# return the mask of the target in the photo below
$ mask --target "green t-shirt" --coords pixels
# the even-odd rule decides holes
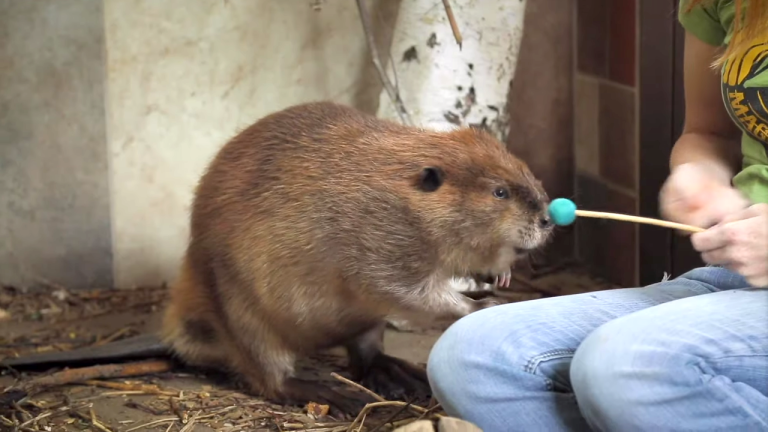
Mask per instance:
[[[755,42],[752,47],[733,61],[724,64],[721,70],[721,87],[724,103],[730,116],[743,131],[741,145],[743,160],[742,170],[733,178],[733,184],[754,202],[768,203],[768,40]],[[706,43],[715,46],[727,45],[731,37],[731,26],[735,12],[734,0],[709,0],[694,8],[689,12],[685,12],[690,0],[680,0],[679,21],[686,30]]]

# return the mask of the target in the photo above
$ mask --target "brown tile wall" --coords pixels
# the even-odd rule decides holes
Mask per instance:
[[[638,153],[636,72],[637,66],[637,0],[577,0],[575,33],[576,39],[574,97],[574,139],[576,166],[576,200],[580,208],[591,210],[638,214]],[[579,258],[592,268],[593,272],[623,286],[635,286],[638,281],[638,250],[637,227],[630,223],[582,218],[577,223],[577,251]]]
[[[574,177],[575,173],[573,128],[574,112],[574,44],[569,43],[573,38],[575,25],[574,18],[576,4],[559,0],[528,1],[525,13],[526,26],[520,49],[514,81],[510,91],[507,105],[510,117],[510,132],[507,143],[507,149],[526,162],[551,197],[572,197],[575,193]],[[575,228],[559,230],[558,235],[530,262],[532,271],[557,265],[563,261],[572,259],[575,249]],[[522,264],[516,268],[524,273],[528,267]]]
[[[626,287],[636,285],[637,261],[637,224],[599,219],[581,218],[576,226],[577,234],[578,254],[580,258],[590,265],[594,272],[614,283]],[[576,199],[580,207],[586,209],[626,214],[636,214],[636,199],[631,195],[612,188],[599,179],[585,174],[577,174],[577,184]]]

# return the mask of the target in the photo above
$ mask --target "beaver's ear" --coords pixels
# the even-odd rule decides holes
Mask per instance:
[[[438,167],[424,167],[420,172],[417,182],[417,188],[424,192],[433,192],[439,189],[442,185],[444,181],[445,175],[444,171]]]

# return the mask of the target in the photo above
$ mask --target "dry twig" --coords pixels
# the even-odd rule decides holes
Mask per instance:
[[[200,412],[198,411],[190,418],[188,423],[179,431],[181,432],[188,432],[192,430],[199,416]]]
[[[146,394],[150,394],[166,396],[178,396],[178,392],[167,391],[160,389],[157,385],[147,384],[131,384],[107,381],[89,380],[83,382],[83,384],[93,386],[114,389],[114,390],[133,391],[138,391]]]
[[[359,384],[352,381],[332,371],[331,376],[340,381],[365,393],[369,395],[379,402],[387,402],[387,400],[381,396]]]
[[[166,361],[159,361],[151,360],[132,363],[100,365],[88,367],[65,370],[37,378],[25,383],[14,389],[6,389],[5,393],[0,393],[0,404],[10,404],[14,402],[33,395],[50,388],[60,386],[85,382],[97,378],[115,378],[145,375],[171,371],[171,363]]]
[[[26,421],[19,426],[19,428],[23,428],[31,424],[36,423],[45,418],[55,417],[56,416],[71,412],[76,412],[81,409],[86,408],[91,408],[93,404],[91,403],[75,406],[68,406],[62,407],[56,410],[47,411],[41,414],[36,417]]]
[[[376,428],[376,430],[380,429],[383,425],[390,422],[405,409],[409,410],[418,415],[419,419],[433,413],[434,407],[429,409],[406,402],[398,401],[388,401],[381,396],[359,384],[337,374],[332,371],[331,376],[340,381],[373,397],[377,402],[367,404],[351,424],[347,427],[347,432],[352,432],[355,425],[360,422],[359,432],[361,430],[368,413],[375,408],[385,406],[398,406],[403,408]]]
[[[152,421],[132,428],[126,430],[125,432],[131,432],[149,427],[155,426],[161,424],[169,422],[173,422],[177,421],[177,417],[171,417],[169,418],[165,418]]]
[[[442,0],[454,37],[460,49],[462,48],[463,39],[457,24],[450,4],[450,0]]]
[[[99,340],[91,346],[101,346],[111,342],[117,339],[123,335],[131,331],[133,329],[130,327],[125,327],[105,338]]]
[[[313,428],[325,430],[325,429],[343,427],[345,430],[348,426],[349,422],[333,422],[331,423],[312,423]],[[305,423],[284,423],[282,428],[293,430],[297,429],[306,430],[307,426]]]
[[[394,422],[396,418],[409,408],[409,407],[413,405],[407,405],[402,407],[398,410],[393,413],[393,414],[383,421],[377,426],[369,432],[376,432],[383,428],[386,424]],[[414,420],[421,419],[427,413],[423,413],[420,417]],[[362,423],[361,426],[362,428]]]
[[[391,402],[381,396],[359,384],[352,381],[346,378],[341,376],[332,371],[331,376],[338,380],[359,390],[364,392],[372,397],[376,400],[381,403],[386,402]],[[417,414],[423,414],[429,411],[427,409],[419,406],[404,402],[397,402],[404,405],[398,405],[401,406],[406,406],[410,410]]]
[[[410,403],[399,401],[387,401],[385,402],[376,402],[367,404],[349,426],[347,429],[347,432],[352,432],[355,425],[367,416],[368,413],[375,408],[383,407],[388,406],[393,406],[402,407],[409,406],[412,408],[420,409],[426,411],[424,408],[409,404]]]
[[[99,365],[87,367],[66,370],[38,378],[30,382],[30,387],[35,388],[41,388],[78,383],[98,378],[119,378],[153,374],[165,372],[171,370],[171,363],[163,360],[151,360],[131,363]]]
[[[92,408],[90,410],[90,416],[84,414],[78,411],[73,411],[73,414],[83,420],[90,423],[94,427],[99,430],[103,432],[112,432],[112,430],[108,428],[96,418],[95,414]]]
[[[187,424],[188,420],[187,412],[181,407],[175,398],[172,396],[169,400],[169,405],[172,412],[178,416],[182,424]]]
[[[396,109],[401,120],[405,125],[412,126],[413,123],[404,105],[397,89],[392,84],[382,66],[379,54],[373,32],[369,14],[364,0],[357,0],[357,4],[363,28],[374,65],[384,88]]]

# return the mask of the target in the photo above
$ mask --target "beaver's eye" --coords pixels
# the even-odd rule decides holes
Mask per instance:
[[[499,199],[505,199],[509,198],[509,190],[505,188],[501,187],[497,188],[493,191],[494,198],[495,197]]]

